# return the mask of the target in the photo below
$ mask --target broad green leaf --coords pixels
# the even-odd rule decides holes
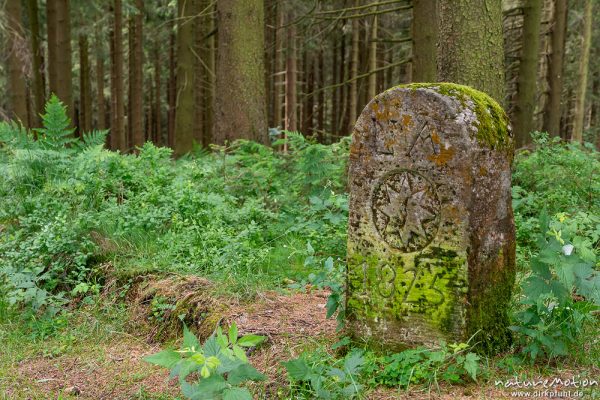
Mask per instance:
[[[326,305],[327,314],[326,312],[326,318],[330,318],[336,311],[339,305],[339,293],[336,292],[332,292],[328,298]]]
[[[175,364],[181,360],[180,354],[173,350],[164,350],[158,353],[144,357],[143,360],[147,362],[152,364],[161,366],[169,369],[173,367]]]
[[[480,357],[474,353],[468,353],[465,358],[465,360],[463,366],[467,372],[471,377],[474,380],[476,380],[476,376],[479,368],[478,360],[479,362]]]
[[[236,368],[230,371],[228,375],[227,381],[232,385],[239,385],[239,384],[249,380],[256,381],[260,381],[265,379],[265,376],[249,364],[245,363],[246,364],[241,364]]]
[[[252,400],[252,397],[250,392],[245,388],[234,387],[232,388],[228,388],[223,391],[223,400]]]
[[[229,328],[229,341],[231,344],[235,344],[237,343],[238,335],[238,331],[237,326],[235,322],[233,322]]]
[[[301,381],[303,380],[307,380],[310,375],[312,371],[306,362],[303,358],[296,358],[298,359],[291,360],[287,362],[282,363],[286,369],[289,375],[292,379]]]
[[[235,356],[239,359],[244,362],[248,362],[247,357],[244,350],[240,347],[234,344],[232,349]]]
[[[213,335],[207,339],[203,346],[204,354],[207,357],[214,356],[218,356],[221,350],[221,348]]]
[[[363,352],[361,350],[352,352],[345,360],[344,363],[344,367],[346,371],[352,375],[358,373],[365,361],[363,356]]]
[[[266,338],[264,336],[254,335],[246,335],[239,339],[237,344],[240,346],[245,347],[251,347],[256,346],[263,342]]]
[[[186,349],[186,348],[193,349],[196,351],[200,349],[201,346],[200,343],[196,337],[188,328],[186,324],[184,324],[183,331],[183,348]]]

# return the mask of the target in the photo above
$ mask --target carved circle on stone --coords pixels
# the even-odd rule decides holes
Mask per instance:
[[[389,172],[382,177],[374,187],[371,200],[372,216],[375,227],[382,239],[391,247],[404,252],[416,252],[426,247],[433,239],[437,233],[439,225],[441,204],[434,184],[420,173],[413,170],[403,169],[398,169]]]

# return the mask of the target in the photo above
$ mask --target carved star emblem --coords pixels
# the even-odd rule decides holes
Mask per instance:
[[[386,241],[396,248],[412,251],[421,247],[429,242],[433,232],[431,224],[437,217],[436,209],[437,199],[426,181],[420,176],[405,172],[394,176],[382,183],[377,194],[375,206],[378,229]]]

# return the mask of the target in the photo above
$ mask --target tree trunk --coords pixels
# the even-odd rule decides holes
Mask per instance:
[[[36,0],[28,0],[28,14],[31,33],[31,51],[32,55],[33,83],[34,109],[32,114],[35,125],[39,125],[40,121],[39,115],[43,112],[44,108],[45,98],[44,68],[43,61],[43,50],[40,45],[40,30],[38,4]]]
[[[135,14],[130,17],[129,24],[129,93],[128,127],[129,137],[129,143],[131,148],[142,146],[145,140],[143,120],[144,120],[143,93],[143,6],[142,0],[135,0]]]
[[[567,0],[555,0],[554,18],[551,37],[551,45],[552,51],[548,66],[549,96],[545,107],[543,129],[551,135],[556,136],[560,136],[560,121],[563,105],[563,97],[562,93],[563,85],[563,75],[565,48],[565,43],[568,11],[567,6]]]
[[[92,106],[91,81],[89,59],[89,48],[87,35],[80,33],[79,40],[80,70],[80,106],[79,129],[80,136],[84,132],[90,132],[92,128]]]
[[[154,97],[154,134],[153,141],[157,146],[161,146],[163,144],[162,133],[161,103],[161,61],[159,45],[160,45],[158,41],[155,41],[154,50],[154,88],[155,92]]]
[[[286,80],[285,103],[285,129],[289,131],[297,131],[297,115],[296,90],[297,78],[296,70],[297,64],[295,36],[296,36],[296,29],[295,25],[292,25],[287,28],[287,43],[286,66]],[[288,19],[288,25],[294,18],[290,16]]]
[[[377,49],[378,27],[378,17],[376,13],[373,18],[370,35],[370,41],[368,44],[369,48],[369,52],[368,61],[369,61],[368,72],[371,73],[368,77],[367,102],[374,98],[377,93],[377,73],[373,73],[377,68]],[[355,124],[354,123],[351,119],[351,124]]]
[[[411,69],[412,67],[411,79],[415,82],[436,82],[437,69],[436,50],[438,33],[437,16],[437,0],[413,0],[412,37],[412,56]]]
[[[332,35],[333,41],[332,45],[333,59],[331,64],[332,68],[331,77],[332,75],[332,84],[336,85],[341,82],[343,78],[340,77],[338,65],[343,63],[343,57],[337,58],[340,53],[338,50],[338,44],[339,42],[336,37]],[[330,125],[330,130],[332,133],[336,133],[338,128],[337,121],[338,116],[339,118],[340,88],[335,86],[332,91],[332,103]],[[340,34],[341,41],[343,42],[344,38],[343,34]]]
[[[111,59],[112,63],[111,70],[111,149],[126,152],[128,148],[127,140],[124,123],[124,99],[123,54],[122,31],[122,5],[121,0],[114,0],[114,21],[113,30],[111,33]]]
[[[284,46],[283,29],[281,28],[284,24],[284,16],[281,5],[277,4],[277,21],[275,35],[274,75],[272,78],[274,82],[273,109],[273,120],[274,126],[282,128],[284,125],[282,121],[282,106],[283,88],[285,83],[284,79],[285,73],[283,62]]]
[[[352,20],[352,31],[351,54],[350,74],[349,77],[350,83],[348,125],[346,126],[347,132],[351,132],[356,121],[358,102],[358,80],[357,80],[359,64],[359,21],[357,17]],[[359,6],[359,1],[355,0],[355,6]]]
[[[585,0],[584,13],[582,46],[581,55],[579,59],[579,65],[578,82],[575,95],[576,97],[575,108],[573,120],[573,126],[572,141],[579,142],[583,142],[583,129],[588,75],[591,43],[592,29],[592,0]]]
[[[104,54],[101,40],[102,40],[100,29],[96,30],[96,79],[97,101],[97,108],[98,112],[97,119],[97,129],[104,130],[109,126],[106,120],[106,102],[104,94]]]
[[[484,92],[488,94],[501,104],[504,104],[504,73],[502,19],[502,9],[500,0],[439,0],[439,27],[438,80],[467,85]]]
[[[205,53],[203,57],[206,63],[206,73],[207,79],[205,91],[204,102],[205,107],[204,114],[204,128],[203,143],[206,147],[213,142],[214,118],[215,107],[214,104],[216,85],[216,44],[217,40],[215,26],[216,26],[214,13],[215,7],[212,2],[207,2],[207,6],[211,5],[211,14],[206,18],[207,30],[209,34],[206,45],[204,48]]]
[[[196,17],[187,23],[192,25],[194,31],[193,54],[193,92],[194,96],[193,109],[193,126],[192,131],[194,140],[201,145],[204,143],[204,111],[205,107],[204,102],[205,95],[204,90],[206,79],[206,70],[203,63],[206,62],[201,57],[207,33],[206,30],[206,24],[203,23],[204,17]],[[193,5],[192,14],[197,15],[202,14],[204,0],[193,0]]]
[[[530,143],[530,132],[535,129],[534,119],[534,115],[536,103],[536,87],[538,67],[540,35],[540,29],[542,6],[542,0],[528,0],[523,6],[523,22],[522,45],[517,82],[517,91],[513,121],[513,129],[516,147],[520,148]]]
[[[48,44],[50,85],[50,91],[55,94],[67,107],[67,113],[72,121],[74,118],[74,111],[72,95],[72,74],[71,59],[72,53],[71,49],[70,26],[70,4],[69,0],[56,0],[52,1],[47,1],[48,27]]]
[[[175,139],[174,138],[175,125],[176,107],[176,88],[177,84],[176,69],[176,41],[175,34],[171,32],[169,43],[169,78],[167,86],[168,119],[167,134],[167,142],[169,147],[174,148]],[[170,30],[173,32],[174,28]]]
[[[23,72],[24,60],[18,55],[23,53],[24,48],[26,45],[22,21],[22,13],[20,0],[8,0],[6,6],[7,20],[7,26],[10,37],[10,45],[8,59],[8,90],[12,114],[11,117],[20,121],[25,126],[29,126],[27,95],[25,79]]]
[[[317,113],[318,111],[317,119],[318,139],[319,143],[324,143],[325,118],[327,105],[325,99],[325,90],[320,90],[318,94],[317,105]],[[323,88],[325,84],[324,53],[323,48],[320,48],[319,53],[318,72],[314,75],[318,76],[318,80],[316,86],[319,88]]]
[[[215,119],[214,138],[216,143],[223,144],[240,138],[254,140],[264,144],[268,144],[268,134],[266,116],[266,105],[264,75],[264,9],[262,0],[217,0],[217,25],[219,37],[219,45],[216,72]]]
[[[194,56],[193,52],[194,40],[194,29],[192,0],[178,0],[177,31],[177,85],[175,125],[174,138],[174,155],[180,156],[192,150],[195,135],[194,128]]]

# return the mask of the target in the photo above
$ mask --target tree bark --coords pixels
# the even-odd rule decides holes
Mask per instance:
[[[24,60],[18,55],[23,53],[26,46],[25,38],[22,23],[22,13],[20,0],[8,0],[6,4],[7,26],[8,32],[10,36],[10,45],[8,59],[8,90],[12,114],[11,117],[20,121],[25,126],[29,126],[26,82],[22,68],[24,64]]]
[[[296,82],[297,78],[296,73],[296,47],[295,43],[296,29],[295,25],[292,25],[287,28],[287,43],[286,66],[286,75],[285,106],[285,129],[289,131],[297,131],[297,114],[296,91]],[[288,23],[294,19],[290,15],[288,18]]]
[[[517,82],[517,90],[514,115],[513,120],[513,130],[517,149],[531,143],[530,132],[535,129],[534,119],[534,115],[536,103],[536,88],[539,54],[540,32],[542,5],[542,0],[529,0],[523,4],[523,20],[522,47],[519,66]]]
[[[174,141],[175,143],[174,135],[175,127],[176,105],[177,76],[176,75],[176,41],[175,34],[171,32],[169,42],[169,77],[167,85],[168,120],[167,133],[167,142],[169,147],[174,148]],[[174,28],[170,30],[173,32]]]
[[[177,29],[177,85],[175,125],[174,138],[174,155],[180,156],[192,150],[195,135],[194,128],[194,56],[193,52],[194,40],[193,8],[192,0],[178,0]]]
[[[202,59],[202,52],[206,39],[206,24],[197,15],[202,14],[204,0],[193,0],[193,7],[192,14],[197,16],[187,23],[191,24],[194,32],[193,51],[193,66],[194,70],[193,75],[193,92],[194,96],[193,111],[193,138],[198,144],[203,145],[204,141],[204,113],[205,105],[204,105],[206,78],[206,70],[204,66],[205,60]]]
[[[144,119],[143,92],[143,12],[144,12],[142,0],[135,0],[135,4],[136,10],[134,15],[130,17],[129,24],[129,42],[130,46],[129,51],[129,100],[128,121],[129,143],[131,148],[142,146],[145,140],[144,127],[143,123]]]
[[[128,149],[127,140],[124,123],[124,91],[123,60],[122,15],[122,5],[121,0],[114,0],[114,22],[113,29],[111,33],[111,59],[112,63],[111,68],[111,148],[125,153]]]
[[[80,136],[84,132],[90,132],[92,128],[92,106],[91,81],[89,59],[89,48],[87,35],[81,34],[79,37],[80,72],[80,103],[79,132]]]
[[[467,85],[488,94],[501,104],[504,104],[504,66],[502,20],[502,9],[500,0],[439,0],[439,29],[438,80]]]
[[[283,48],[284,40],[283,36],[284,31],[282,27],[284,24],[284,16],[281,5],[277,4],[277,20],[275,34],[274,77],[273,75],[274,84],[273,107],[273,118],[274,126],[282,128],[284,125],[282,121],[282,104],[283,90],[285,82],[284,77],[285,69],[283,62],[284,46]]]
[[[219,45],[216,72],[215,118],[214,139],[216,143],[223,144],[240,138],[254,140],[264,144],[268,144],[268,134],[266,116],[266,99],[264,78],[264,9],[262,0],[217,0],[217,25],[219,37]]]
[[[56,0],[52,1],[47,1],[48,27],[48,48],[49,68],[50,82],[49,80],[50,91],[55,94],[67,107],[67,113],[71,120],[74,120],[74,111],[72,93],[72,73],[71,60],[72,52],[71,48],[70,9],[70,4],[69,0]]]
[[[104,84],[105,75],[104,68],[104,53],[101,40],[102,40],[100,29],[97,29],[95,38],[96,42],[96,80],[97,102],[97,108],[98,112],[97,119],[97,129],[104,130],[109,126],[106,120],[106,102],[104,94],[105,87]]]
[[[359,20],[355,17],[352,21],[352,30],[351,53],[350,75],[349,102],[348,126],[346,126],[347,132],[351,132],[356,121],[358,102],[358,80],[355,78],[358,76],[359,60]],[[355,6],[359,6],[359,1],[355,0]]]
[[[374,15],[370,33],[369,52],[368,58],[369,62],[368,68],[368,72],[371,72],[377,69],[377,49],[378,27],[378,16]],[[368,78],[367,102],[374,98],[377,93],[377,82],[378,74],[372,73]],[[351,123],[354,124],[354,123],[351,119]]]
[[[413,0],[412,37],[412,59],[411,66],[412,70],[411,77],[414,82],[435,82],[437,75],[437,54],[436,50],[438,34],[437,13],[437,0]]]
[[[154,97],[154,133],[153,142],[160,147],[163,143],[162,134],[161,95],[161,59],[160,55],[159,42],[155,40],[154,51],[154,88],[155,92]]]
[[[573,121],[573,126],[572,141],[581,143],[583,140],[583,129],[588,76],[592,29],[592,0],[585,0],[584,10],[583,29],[582,46],[581,55],[579,59],[579,63],[578,82],[575,95],[576,100]]]
[[[549,94],[547,102],[545,106],[544,115],[543,129],[552,136],[560,136],[560,119],[562,114],[563,102],[563,97],[562,93],[563,87],[563,75],[567,18],[568,13],[567,0],[555,0],[554,18],[551,37],[551,47],[552,51],[549,62],[548,68]]]
[[[34,99],[33,120],[37,126],[41,122],[39,115],[44,111],[45,95],[44,70],[43,55],[43,50],[40,45],[40,34],[39,13],[37,0],[28,0],[28,13],[31,36],[31,49],[32,57],[33,79],[33,93]]]

